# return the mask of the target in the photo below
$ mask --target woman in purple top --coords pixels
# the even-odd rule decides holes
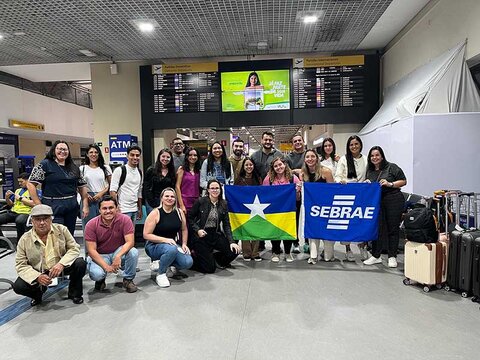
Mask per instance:
[[[178,197],[179,208],[186,214],[192,207],[194,203],[200,196],[200,169],[201,165],[198,151],[194,148],[190,147],[186,150],[186,155],[184,163],[177,171],[176,190]]]

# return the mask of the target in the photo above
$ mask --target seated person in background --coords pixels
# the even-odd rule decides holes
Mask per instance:
[[[240,247],[233,242],[226,201],[222,198],[222,187],[218,180],[213,179],[208,181],[207,186],[207,195],[198,199],[188,214],[189,223],[193,232],[191,238],[192,242],[191,247],[194,264],[193,269],[205,273],[214,273],[217,266],[221,268],[225,268],[236,258],[240,251]]]
[[[17,241],[13,243],[17,243],[26,230],[26,224],[32,208],[34,204],[27,189],[27,185],[29,174],[23,172],[18,177],[18,181],[20,188],[14,191],[14,193],[8,190],[5,195],[6,201],[9,206],[12,206],[11,210],[8,210],[4,213],[0,214],[0,225],[6,224],[11,222],[15,222],[17,231]],[[0,234],[2,234],[0,229]]]
[[[105,280],[108,273],[117,273],[120,268],[123,268],[123,288],[129,293],[137,292],[137,288],[133,281],[135,277],[138,258],[138,252],[134,245],[134,226],[129,216],[121,213],[118,209],[117,202],[113,197],[106,195],[99,202],[99,207],[100,215],[93,218],[86,224],[85,231],[85,242],[88,255],[87,262],[87,268],[91,279],[95,281],[95,289],[101,291],[105,289]]]
[[[53,279],[63,274],[70,275],[70,279],[68,291],[68,298],[73,300],[75,304],[83,304],[83,289],[82,280],[86,270],[86,264],[83,258],[79,257],[80,251],[80,245],[76,243],[68,228],[60,224],[52,224],[53,211],[51,207],[42,203],[33,207],[31,214],[33,228],[24,234],[19,241],[16,255],[15,266],[18,277],[13,286],[15,293],[32,298],[30,305],[34,306],[42,303],[42,296]]]

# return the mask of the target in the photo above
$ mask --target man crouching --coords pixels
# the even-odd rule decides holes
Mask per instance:
[[[13,286],[15,293],[32,298],[30,305],[34,306],[42,303],[42,296],[54,279],[63,273],[70,276],[68,292],[68,298],[73,300],[75,304],[83,304],[83,291],[82,280],[86,270],[86,264],[83,258],[79,257],[80,251],[80,245],[76,243],[73,237],[64,225],[52,223],[53,210],[50,206],[40,204],[32,207],[31,216],[33,228],[27,232],[20,238],[17,248],[15,265],[18,277]]]
[[[136,292],[137,288],[133,281],[136,274],[136,270],[138,259],[138,252],[134,245],[134,228],[131,219],[118,211],[117,201],[112,197],[108,195],[102,198],[99,203],[99,207],[100,215],[90,220],[85,227],[85,232],[86,248],[89,255],[87,259],[88,265],[88,270],[90,278],[95,281],[95,289],[101,291],[106,287],[105,280],[108,273],[117,273],[122,267],[123,271],[123,286],[128,293]]]

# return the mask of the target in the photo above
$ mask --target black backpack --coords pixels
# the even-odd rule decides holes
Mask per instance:
[[[436,223],[433,211],[429,208],[417,205],[416,207],[406,213],[404,220],[404,224],[405,236],[407,240],[420,243],[433,243],[437,242],[438,238],[437,224]]]
[[[125,181],[127,173],[126,166],[127,165],[122,165],[121,168],[121,175],[119,181],[119,183],[117,191],[118,193],[118,191]],[[137,168],[141,177],[141,183],[143,183],[143,176],[142,172],[140,168]]]

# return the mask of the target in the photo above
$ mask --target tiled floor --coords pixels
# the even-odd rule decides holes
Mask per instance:
[[[403,285],[402,268],[388,269],[384,264],[365,268],[358,258],[356,263],[320,263],[308,265],[304,254],[298,255],[295,263],[245,262],[240,258],[234,262],[234,268],[207,275],[186,271],[187,277],[173,278],[171,288],[159,289],[151,278],[148,259],[142,249],[136,282],[139,287],[138,293],[128,294],[114,284],[122,279],[111,275],[107,281],[107,291],[100,293],[93,291],[93,282],[86,277],[84,281],[85,304],[76,306],[66,299],[66,288],[51,296],[42,307],[29,308],[19,316],[0,327],[1,351],[4,359],[171,359],[416,359],[477,359],[480,348],[480,316],[479,305],[452,293],[441,290],[424,293],[420,287]],[[0,309],[19,302],[20,298],[8,290],[0,295]],[[14,277],[13,256],[0,260],[1,275]],[[342,247],[336,246],[337,256],[341,255]],[[0,284],[0,289],[6,289],[6,284]]]

